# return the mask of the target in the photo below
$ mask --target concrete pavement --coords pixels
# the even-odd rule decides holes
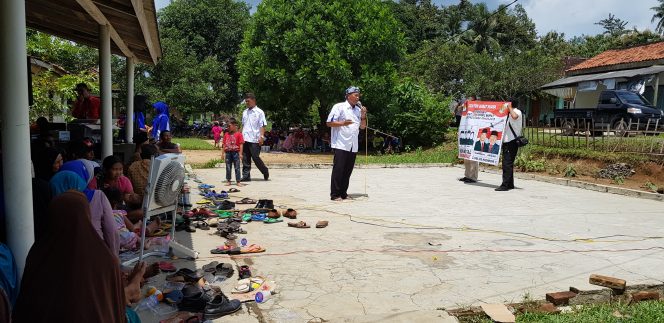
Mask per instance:
[[[351,201],[333,202],[328,199],[330,169],[272,169],[270,181],[256,180],[232,195],[234,201],[244,197],[272,199],[278,205],[298,209],[298,219],[312,225],[310,229],[288,228],[285,222],[277,224],[250,223],[244,226],[249,243],[258,243],[267,249],[266,253],[233,257],[211,255],[208,251],[225,241],[207,230],[190,234],[179,231],[177,239],[202,253],[196,263],[197,268],[213,260],[250,265],[254,273],[275,281],[278,286],[278,294],[264,304],[251,304],[240,312],[218,321],[257,322],[454,322],[442,309],[487,303],[518,302],[527,294],[541,300],[546,292],[565,290],[572,286],[582,289],[591,289],[587,282],[589,274],[596,273],[626,279],[629,284],[662,282],[664,257],[661,240],[664,235],[663,203],[659,202],[585,190],[535,181],[517,179],[517,190],[502,193],[493,190],[500,182],[500,175],[481,173],[478,184],[465,184],[456,180],[464,172],[456,167],[431,168],[355,169],[348,193],[361,194],[369,194]],[[223,169],[196,170],[198,177],[222,190]],[[331,225],[323,229],[313,228],[317,220],[329,220]],[[231,282],[223,289],[230,290]]]

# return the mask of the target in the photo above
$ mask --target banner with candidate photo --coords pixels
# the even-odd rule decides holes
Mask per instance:
[[[510,102],[467,101],[464,105],[458,133],[459,149],[459,158],[471,160],[493,165],[497,165],[499,162],[502,145],[503,134],[505,130],[506,122],[509,111]]]

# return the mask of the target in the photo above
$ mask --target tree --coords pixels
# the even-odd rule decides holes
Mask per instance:
[[[388,120],[385,109],[390,99],[390,95],[397,78],[396,67],[404,55],[405,49],[404,35],[399,31],[399,25],[386,3],[369,0],[343,0],[337,1],[315,0],[274,0],[261,3],[258,8],[246,33],[239,58],[240,86],[242,90],[254,92],[258,97],[258,104],[270,114],[279,114],[280,118],[295,121],[302,120],[310,107],[316,100],[319,104],[318,113],[323,123],[333,103],[343,100],[345,88],[352,84],[359,86],[363,89],[363,102],[371,108],[370,114],[375,125]]]
[[[604,32],[605,35],[616,36],[623,35],[626,31],[626,26],[628,22],[615,17],[613,14],[609,13],[608,18],[602,19],[594,25],[599,25],[603,27],[605,31]]]
[[[404,33],[407,43],[408,52],[413,52],[424,42],[433,40],[444,34],[447,26],[443,20],[442,11],[429,0],[406,0],[408,1],[388,2],[395,17],[402,24],[401,29]]]
[[[26,46],[28,55],[34,56],[44,61],[61,66],[67,71],[75,74],[84,71],[88,71],[98,66],[98,53],[97,49],[82,45],[54,36],[34,30],[28,29],[26,33]]]
[[[651,23],[657,21],[656,31],[661,34],[664,34],[664,0],[658,0],[659,4],[658,6],[653,7],[649,8],[654,11],[656,11],[651,20]]]
[[[143,65],[137,66],[136,92],[149,95],[151,101],[162,100],[184,113],[226,110],[233,109],[238,101],[237,83],[239,78],[236,61],[244,31],[249,21],[249,7],[245,2],[229,0],[175,0],[158,13],[163,53],[163,57],[157,65],[152,67]]]
[[[404,140],[402,141],[413,147],[429,147],[443,142],[445,133],[452,118],[452,115],[449,109],[450,99],[430,92],[422,85],[417,82],[410,79],[405,79],[394,90],[394,99],[389,108],[394,111],[394,117],[391,123],[391,130]]]

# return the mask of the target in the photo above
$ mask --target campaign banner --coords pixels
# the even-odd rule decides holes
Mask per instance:
[[[459,158],[471,160],[493,165],[497,165],[499,161],[502,148],[502,140],[505,129],[507,117],[509,113],[510,102],[467,101],[464,105],[458,133],[459,149]]]

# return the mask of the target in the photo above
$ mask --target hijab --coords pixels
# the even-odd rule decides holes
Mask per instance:
[[[53,196],[57,196],[67,191],[71,190],[75,190],[81,192],[86,189],[87,185],[83,179],[79,175],[72,171],[64,170],[57,173],[52,178],[49,183],[53,194]]]
[[[44,239],[35,242],[28,254],[19,294],[13,314],[13,322],[17,323],[28,322],[32,323],[47,322],[88,322],[113,323],[126,321],[123,283],[118,261],[98,235],[90,222],[90,208],[84,194],[69,191],[55,197],[49,206],[49,217],[56,220],[49,225],[47,235]]]
[[[50,147],[44,147],[33,150],[33,162],[35,173],[35,177],[48,181],[49,181],[54,174],[53,169],[53,165],[58,156],[61,155],[60,151],[54,148]]]
[[[74,187],[70,187],[69,189],[75,189],[84,193],[88,199],[89,203],[91,201],[94,195],[94,190],[88,188],[87,186],[93,178],[94,174],[94,167],[92,167],[93,171],[92,173],[88,173],[88,166],[81,160],[75,160],[64,163],[60,169],[60,171],[70,171],[75,173],[83,180],[85,184],[84,188],[79,190]],[[54,188],[53,194],[58,195]]]

